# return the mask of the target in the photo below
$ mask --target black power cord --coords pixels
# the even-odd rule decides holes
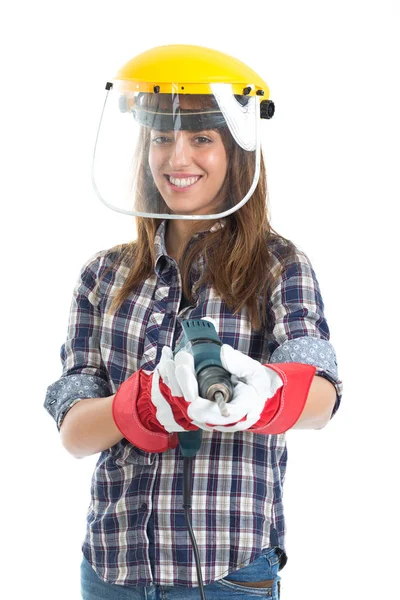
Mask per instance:
[[[190,508],[191,510],[192,474],[192,465],[193,461],[192,457],[184,457],[183,462],[183,505],[186,523],[195,557],[197,575],[201,600],[206,600],[203,583],[201,570],[199,553],[198,548],[192,527]]]

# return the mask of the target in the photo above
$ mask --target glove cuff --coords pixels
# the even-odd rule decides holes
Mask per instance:
[[[273,397],[268,400],[258,422],[248,430],[255,433],[270,434],[281,434],[293,427],[300,417],[304,409],[308,396],[309,391],[316,372],[316,367],[301,363],[276,363],[263,365],[273,370],[280,376],[283,382],[283,386],[279,388]]]
[[[139,370],[126,380],[119,388],[114,398],[112,406],[112,415],[117,427],[128,441],[144,451],[158,453],[176,447],[178,443],[177,433],[168,434],[158,422],[155,416],[155,410],[151,398],[151,387],[153,374],[147,374],[143,371]]]

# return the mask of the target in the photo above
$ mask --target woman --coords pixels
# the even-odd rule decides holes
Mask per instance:
[[[272,229],[267,216],[265,170],[259,143],[259,118],[273,116],[267,85],[244,64],[218,52],[193,46],[168,46],[151,50],[127,63],[107,89],[107,100],[97,140],[93,173],[96,191],[108,206],[136,216],[137,241],[95,254],[84,266],[73,294],[67,342],[62,346],[63,376],[48,388],[45,406],[56,420],[65,449],[78,458],[101,452],[93,477],[82,570],[82,598],[199,598],[198,580],[182,507],[182,460],[176,433],[201,429],[204,437],[193,467],[192,523],[198,543],[206,597],[279,598],[279,571],[286,563],[282,490],[286,464],[285,431],[291,428],[320,428],[326,425],[339,406],[342,389],[317,279],[306,255]],[[211,317],[222,342],[221,361],[234,386],[233,398],[224,412],[213,402],[199,396],[191,355],[184,351],[173,354],[181,339],[183,319]],[[118,130],[125,136],[123,144],[110,141]]]

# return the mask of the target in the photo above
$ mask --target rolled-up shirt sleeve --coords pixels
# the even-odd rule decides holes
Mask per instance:
[[[332,415],[338,410],[341,401],[343,390],[343,384],[339,377],[337,360],[335,350],[330,341],[330,332],[324,313],[324,305],[316,275],[310,261],[305,253],[296,248],[296,256],[284,268],[273,289],[269,306],[272,323],[269,345],[271,363],[296,362],[310,364],[317,368],[316,374],[329,380],[334,386],[336,390],[336,400]]]
[[[97,276],[103,253],[99,252],[90,259],[83,267],[73,292],[69,318],[67,338],[60,351],[62,366],[62,377],[48,387],[44,404],[45,408],[54,419],[59,430],[66,414],[73,405],[83,398],[106,397],[112,394],[108,381],[107,373],[102,360],[100,348],[101,315],[99,308],[99,295],[96,291]]]

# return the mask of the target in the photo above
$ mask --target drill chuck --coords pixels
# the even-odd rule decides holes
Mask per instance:
[[[233,387],[228,373],[221,367],[213,365],[202,369],[197,375],[199,387],[199,393],[201,397],[209,400],[216,401],[215,393],[219,392],[223,396],[222,399],[224,403],[230,402],[233,392]],[[218,397],[221,401],[221,396]]]

